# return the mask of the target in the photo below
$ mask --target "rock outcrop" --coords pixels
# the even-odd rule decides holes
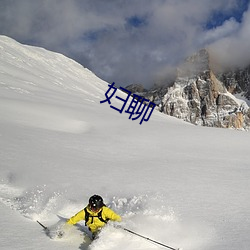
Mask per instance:
[[[196,54],[186,60],[186,61],[178,70],[178,74],[173,86],[169,88],[162,100],[161,107],[161,111],[167,114],[177,117],[194,124],[216,127],[236,128],[240,129],[249,127],[249,107],[245,102],[234,97],[226,88],[233,88],[230,84],[227,85],[220,81],[218,79],[210,68],[209,54],[207,50],[201,50]]]
[[[207,50],[203,49],[194,55],[190,57],[178,68],[175,82],[169,87],[162,86],[157,88],[156,87],[148,91],[141,92],[140,94],[159,105],[159,110],[164,113],[184,120],[193,124],[213,127],[217,127],[241,129],[248,129],[250,126],[250,111],[249,107],[245,101],[237,98],[232,94],[241,93],[246,97],[250,97],[249,85],[250,67],[246,70],[225,73],[217,75],[214,72],[211,68],[209,54]]]
[[[243,69],[238,69],[228,70],[225,72],[217,75],[218,79],[224,83],[228,91],[233,94],[240,94],[246,98],[246,99],[250,100],[250,66],[247,67]]]

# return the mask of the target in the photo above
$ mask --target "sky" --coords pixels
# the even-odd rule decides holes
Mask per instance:
[[[92,71],[98,76],[109,82],[115,82],[119,86],[126,86],[132,83],[140,83],[147,87],[155,83],[165,82],[174,68],[185,58],[202,48],[210,48],[217,61],[226,65],[236,64],[247,65],[250,61],[249,53],[250,49],[250,17],[249,0],[153,0],[70,0],[46,0],[42,1],[22,0],[0,0],[0,34],[9,36],[22,43],[39,46],[61,53],[75,60]]]

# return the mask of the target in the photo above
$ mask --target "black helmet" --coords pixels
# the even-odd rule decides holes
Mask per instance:
[[[91,196],[89,200],[89,204],[90,208],[94,210],[98,210],[104,206],[103,200],[101,196],[97,195],[92,195],[94,196]]]

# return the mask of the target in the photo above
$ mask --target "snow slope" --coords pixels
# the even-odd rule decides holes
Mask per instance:
[[[0,210],[2,215],[1,222],[0,249],[79,249],[102,250],[106,249],[137,250],[163,249],[157,245],[109,225],[102,232],[99,239],[91,244],[84,234],[85,229],[83,223],[69,229],[63,239],[50,239],[36,222],[38,220],[53,228],[59,220],[58,215],[67,218],[79,211],[87,204],[89,196],[96,193],[102,195],[107,205],[113,209],[123,217],[122,226],[172,247],[180,247],[186,250],[210,250],[214,249],[227,250],[248,250],[250,246],[250,200],[250,183],[249,148],[250,136],[248,132],[201,127],[197,127],[154,111],[149,121],[139,125],[139,120],[131,121],[126,113],[121,114],[113,109],[107,103],[99,104],[108,88],[108,84],[80,65],[62,55],[39,48],[22,45],[7,37],[0,36]],[[117,107],[122,104],[115,98],[111,104]],[[122,97],[126,94],[118,93]]]

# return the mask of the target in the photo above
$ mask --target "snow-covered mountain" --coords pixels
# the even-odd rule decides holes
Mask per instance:
[[[194,124],[213,127],[245,129],[249,129],[250,125],[250,109],[247,103],[250,103],[248,99],[250,86],[249,75],[249,68],[241,70],[227,71],[223,73],[216,71],[209,54],[208,50],[203,49],[186,59],[184,63],[180,65],[177,71],[177,77],[171,86],[166,86],[156,87],[148,91],[141,91],[140,94],[153,101],[159,104],[159,110],[168,115],[173,116]]]
[[[219,72],[216,74],[219,80],[223,82],[225,85],[228,91],[233,94],[238,94],[242,97],[240,98],[245,97],[247,100],[249,104],[250,102],[250,66],[246,66],[248,67],[235,69],[225,70],[223,73]]]
[[[21,249],[35,249],[130,250],[142,249],[146,250],[163,249],[160,246],[122,230],[109,225],[102,231],[99,238],[92,244],[84,234],[85,228],[83,222],[67,231],[62,239],[49,239],[35,220],[41,221],[52,229],[59,220],[58,215],[68,218],[84,207],[88,201],[89,196],[96,193],[102,195],[106,204],[122,216],[123,226],[145,236],[175,248],[181,247],[185,250],[210,250],[214,249],[227,250],[248,250],[250,245],[249,234],[250,202],[249,133],[241,131],[217,129],[195,126],[175,118],[167,116],[155,110],[149,121],[140,125],[138,120],[131,121],[125,111],[121,114],[110,107],[108,103],[99,104],[104,98],[109,85],[97,77],[91,72],[65,56],[39,48],[22,45],[8,37],[0,36],[0,203],[1,221],[0,248],[6,250]],[[112,98],[112,105],[121,105],[120,100]],[[117,95],[125,99],[126,94],[118,90]]]

